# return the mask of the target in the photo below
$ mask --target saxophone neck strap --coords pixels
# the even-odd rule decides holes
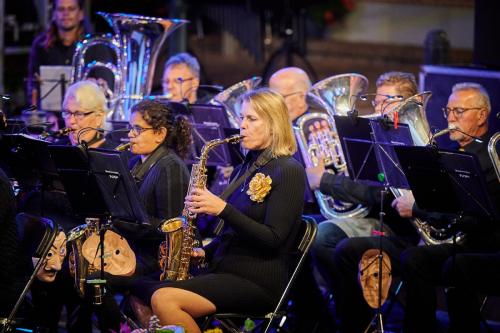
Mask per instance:
[[[143,163],[139,160],[134,166],[131,171],[132,174],[136,181],[140,183],[151,168],[157,162],[164,156],[168,153],[168,148],[162,145],[160,145]]]
[[[231,194],[254,172],[265,165],[273,158],[272,153],[270,149],[266,149],[265,151],[261,153],[257,159],[245,173],[237,178],[231,182],[223,192],[220,197],[222,200],[226,201]],[[224,220],[220,219],[214,230],[214,234],[218,235],[222,232],[224,225]]]

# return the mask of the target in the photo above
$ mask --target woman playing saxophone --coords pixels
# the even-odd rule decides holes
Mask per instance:
[[[175,117],[169,107],[160,102],[145,100],[132,107],[131,112],[129,137],[131,153],[135,155],[129,163],[132,167],[131,172],[137,183],[140,196],[150,220],[151,226],[123,225],[124,235],[132,244],[140,265],[142,260],[144,273],[154,272],[158,270],[157,257],[158,247],[163,238],[161,234],[157,232],[157,228],[161,221],[180,215],[183,208],[184,198],[187,192],[189,181],[189,172],[182,159],[186,156],[191,140],[190,125],[184,117]]]
[[[225,227],[220,235],[206,247],[193,250],[193,257],[204,257],[209,264],[208,271],[189,280],[157,283],[150,292],[152,296],[151,303],[154,312],[159,318],[162,325],[181,324],[190,332],[201,332],[193,319],[218,311],[247,311],[272,309],[288,280],[289,258],[285,253],[290,252],[300,226],[305,186],[305,173],[303,168],[292,156],[297,149],[284,99],[278,94],[266,89],[248,92],[242,98],[241,128],[242,146],[249,151],[243,164],[234,170],[232,180],[243,177],[244,181],[229,196],[226,202],[204,188],[194,188],[186,198],[185,204],[192,213],[214,215],[223,218]]]

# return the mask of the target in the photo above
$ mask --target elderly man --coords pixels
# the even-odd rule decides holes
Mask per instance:
[[[169,99],[174,102],[179,102],[188,101],[191,105],[197,101],[197,93],[200,81],[200,66],[198,60],[194,57],[187,53],[179,53],[170,57],[165,64],[162,80],[163,93],[166,95],[170,95]]]
[[[271,77],[269,81],[269,87],[279,93],[284,97],[288,110],[291,121],[294,121],[302,115],[307,112],[308,108],[306,101],[306,95],[311,85],[310,80],[306,72],[299,68],[295,67],[286,67],[275,72]]]
[[[500,250],[500,225],[498,220],[487,221],[478,219],[473,225],[468,224],[465,241],[455,246],[451,244],[430,245],[410,248],[401,254],[401,264],[403,271],[403,280],[406,286],[406,309],[404,325],[405,332],[437,332],[435,287],[439,285],[448,287],[457,285],[478,265],[467,259],[478,253],[492,253]],[[447,107],[443,109],[449,126],[458,129],[450,132],[450,139],[456,142],[459,146],[459,150],[475,154],[478,157],[491,199],[496,207],[500,207],[500,189],[496,175],[487,151],[487,145],[489,137],[488,130],[488,118],[491,108],[488,94],[481,85],[473,83],[459,83],[454,86],[448,101]],[[457,312],[456,304],[450,303],[451,332],[479,332],[479,317],[477,309],[470,314]],[[411,192],[393,201],[393,205],[403,217],[417,217],[431,221],[431,214],[421,210],[417,206]],[[476,142],[475,137],[479,137],[483,143]],[[466,253],[454,257],[455,253]],[[458,265],[454,263],[459,258]]]

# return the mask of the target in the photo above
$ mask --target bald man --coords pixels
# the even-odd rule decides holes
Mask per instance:
[[[307,112],[308,106],[306,102],[306,94],[311,86],[311,82],[306,72],[299,68],[295,67],[286,67],[275,72],[271,77],[269,81],[269,87],[281,94],[284,98],[289,112],[289,116],[292,122],[305,113]]]

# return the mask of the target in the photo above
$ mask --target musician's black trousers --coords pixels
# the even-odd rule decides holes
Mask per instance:
[[[443,286],[447,288],[448,311],[450,316],[450,332],[479,332],[479,305],[476,292],[499,292],[498,280],[500,276],[500,266],[494,266],[494,258],[500,264],[500,255],[475,254],[462,252],[489,252],[493,250],[488,246],[454,246],[450,244],[414,247],[401,254],[401,265],[403,273],[403,280],[406,292],[406,302],[404,326],[404,333],[421,332],[427,332],[431,333],[437,331],[436,308],[436,286]]]

